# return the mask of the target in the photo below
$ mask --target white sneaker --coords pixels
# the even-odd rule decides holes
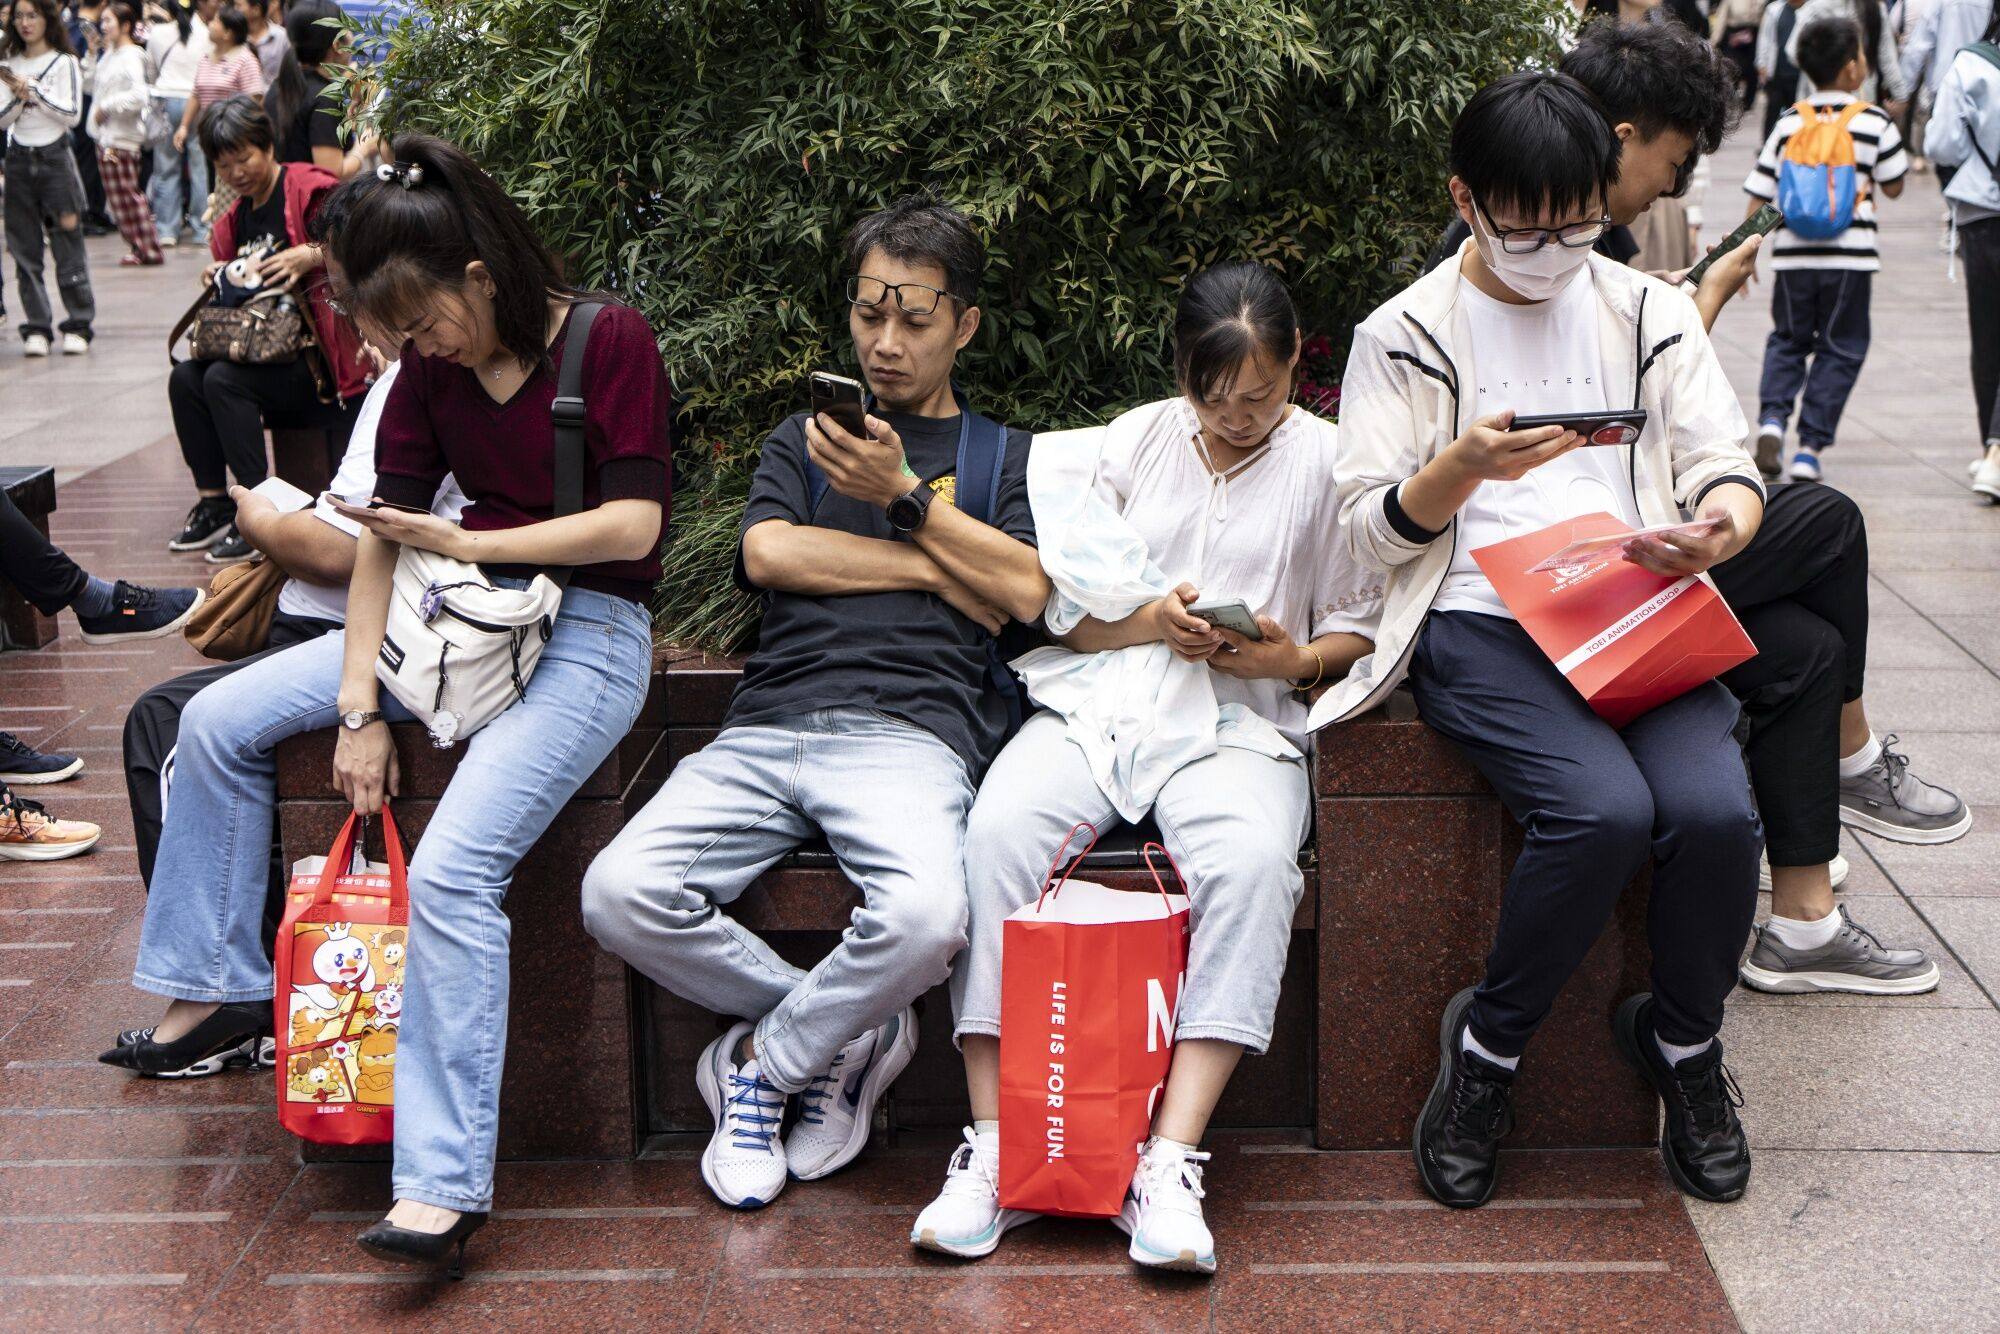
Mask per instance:
[[[1213,1275],[1216,1267],[1213,1238],[1205,1223],[1200,1202],[1204,1195],[1201,1164],[1209,1160],[1208,1153],[1187,1150],[1156,1137],[1148,1141],[1119,1215],[1110,1221],[1131,1238],[1129,1257],[1139,1265]]]
[[[846,1044],[827,1073],[815,1078],[799,1095],[799,1116],[784,1149],[792,1177],[801,1181],[820,1179],[851,1163],[868,1142],[876,1103],[910,1062],[916,1046],[916,1016],[908,1007],[886,1024]]]
[[[1789,478],[1794,481],[1818,482],[1822,480],[1823,470],[1817,451],[1801,445],[1794,453],[1788,469]]]
[[[63,356],[74,356],[87,354],[90,347],[89,340],[77,333],[72,332],[63,334],[61,342]]]
[[[1028,1211],[1000,1208],[997,1192],[998,1132],[982,1134],[967,1126],[963,1143],[955,1150],[948,1166],[947,1180],[939,1196],[919,1214],[909,1237],[913,1246],[965,1258],[983,1257],[996,1249],[1003,1234],[1015,1227],[1037,1220],[1041,1215]]]
[[[1972,490],[1992,503],[2000,503],[2000,447],[1990,447],[1986,455],[1973,470]]]
[[[24,356],[31,358],[47,358],[50,353],[50,340],[45,336],[38,333],[26,335],[23,342],[23,348]]]
[[[733,1057],[739,1045],[755,1026],[741,1021],[705,1049],[697,1066],[697,1084],[718,1128],[701,1158],[701,1175],[718,1200],[735,1209],[757,1209],[771,1202],[783,1188],[787,1177],[786,1160],[779,1132],[787,1098],[761,1076],[754,1061],[739,1066]]]
[[[178,235],[174,235],[158,238],[158,243],[162,249],[176,249],[179,245],[179,239]]]
[[[1843,885],[1849,874],[1850,866],[1844,855],[1836,854],[1828,864],[1829,876],[1831,887],[1837,890]],[[1759,871],[1759,890],[1767,893],[1772,891],[1772,878],[1770,865],[1767,858],[1760,858]]]

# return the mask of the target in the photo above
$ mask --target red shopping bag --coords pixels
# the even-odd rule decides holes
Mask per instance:
[[[277,1091],[281,1125],[307,1141],[333,1144],[387,1143],[392,1139],[394,1071],[408,938],[407,865],[396,827],[385,802],[382,812],[387,864],[358,861],[360,817],[350,815],[328,855],[296,862],[276,943],[275,1028],[278,1054]]]
[[[1186,894],[1169,894],[1151,860],[1156,851],[1173,863],[1163,846],[1149,843],[1144,852],[1160,893],[1135,893],[1068,879],[1076,860],[1056,878],[1073,839],[1093,827],[1079,824],[1061,846],[1039,899],[1012,914],[1003,924],[999,1177],[1001,1206],[1047,1214],[1103,1219],[1119,1212],[1171,1062],[1174,1029],[1187,961],[1189,906]]]
[[[1472,551],[1472,555],[1521,625],[1600,717],[1618,728],[1756,655],[1756,649],[1719,593],[1699,576],[1661,577],[1621,558],[1583,570],[1531,572],[1530,568],[1573,542],[1633,531],[1609,513],[1595,513]]]

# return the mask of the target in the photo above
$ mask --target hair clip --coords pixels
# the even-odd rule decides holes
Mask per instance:
[[[423,180],[423,168],[418,164],[400,164],[384,162],[378,165],[376,169],[377,179],[385,183],[394,182],[401,184],[405,189],[413,189],[421,185]]]

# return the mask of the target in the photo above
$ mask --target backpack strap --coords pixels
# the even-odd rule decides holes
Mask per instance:
[[[1857,100],[1843,108],[1833,124],[1841,131],[1851,133],[1851,123],[1863,113],[1876,109],[1871,103]]]
[[[585,300],[572,306],[562,359],[558,369],[556,394],[551,406],[553,437],[553,517],[561,517],[582,512],[584,491],[586,402],[584,394],[584,361],[592,326],[605,303]],[[573,569],[566,567],[548,572],[558,585],[566,587]]]
[[[993,525],[1009,442],[1006,427],[962,407],[969,415],[969,429],[965,432],[956,463],[956,502],[961,512],[989,526]],[[987,688],[1002,701],[1007,720],[1004,739],[1010,739],[1024,723],[1025,707],[1022,686],[1007,664],[999,635],[988,635],[984,640]]]
[[[1963,53],[1969,53],[1990,63],[2000,69],[2000,43],[1982,41],[1969,44],[1961,49]]]

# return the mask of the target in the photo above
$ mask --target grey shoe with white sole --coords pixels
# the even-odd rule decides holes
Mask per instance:
[[[1884,738],[1877,761],[1861,776],[1839,778],[1840,819],[1845,825],[1895,841],[1914,844],[1937,844],[1956,840],[1971,828],[1972,812],[1956,794],[1920,779],[1909,771],[1909,758],[1894,749],[1896,736]]]
[[[1843,922],[1831,941],[1814,949],[1797,950],[1782,943],[1767,927],[1756,927],[1756,943],[1738,971],[1745,985],[1761,991],[1784,994],[1842,992],[1872,995],[1913,995],[1936,989],[1940,976],[1937,965],[1921,950],[1885,948],[1867,929],[1853,922],[1844,904],[1838,909]]]

